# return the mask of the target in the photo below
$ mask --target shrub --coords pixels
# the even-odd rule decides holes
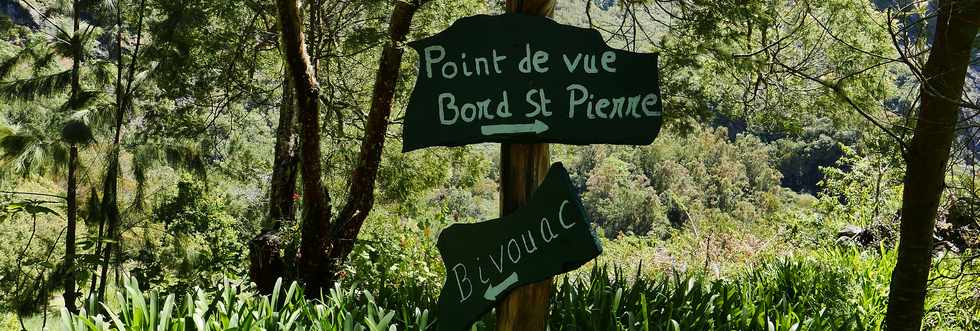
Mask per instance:
[[[144,287],[152,284],[165,287],[170,291],[185,291],[197,284],[213,284],[219,282],[224,274],[240,274],[247,250],[244,246],[247,236],[238,224],[236,220],[225,212],[223,200],[209,194],[202,183],[186,178],[177,184],[178,191],[176,195],[164,200],[152,213],[153,220],[162,224],[162,235],[146,236],[142,239],[144,244],[135,254],[136,267],[133,271]]]
[[[644,235],[652,231],[661,236],[665,235],[667,230],[666,209],[661,202],[657,192],[650,186],[646,177],[641,173],[637,173],[633,166],[614,157],[609,157],[602,161],[600,165],[592,170],[587,181],[588,190],[582,196],[583,203],[588,206],[589,215],[596,224],[604,229],[607,236],[614,236],[620,232]]]

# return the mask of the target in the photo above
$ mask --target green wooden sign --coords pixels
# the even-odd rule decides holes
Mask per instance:
[[[417,80],[406,111],[403,136],[404,152],[434,146],[453,146],[484,142],[517,143],[614,144],[643,145],[651,143],[659,132],[662,121],[662,107],[656,54],[641,54],[609,48],[597,31],[559,24],[545,17],[516,14],[480,15],[459,19],[448,29],[430,37],[409,43],[419,56]]]
[[[602,250],[566,171],[560,163],[555,163],[526,206],[503,218],[477,223],[458,223],[447,228],[439,236],[437,245],[446,267],[447,278],[439,298],[439,330],[464,330],[488,311],[510,290],[572,270],[597,257]]]

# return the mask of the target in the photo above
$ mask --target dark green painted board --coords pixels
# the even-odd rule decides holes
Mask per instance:
[[[597,31],[559,24],[546,17],[517,14],[493,15],[479,15],[460,19],[447,29],[433,36],[408,43],[419,55],[418,76],[406,112],[403,140],[404,152],[434,146],[453,146],[484,142],[517,143],[614,144],[643,145],[651,143],[661,130],[662,110],[656,54],[643,54],[613,49],[606,45]]]
[[[527,205],[502,218],[478,223],[461,223],[450,226],[440,234],[437,245],[447,271],[447,279],[439,298],[439,330],[464,330],[494,306],[507,292],[523,285],[541,281],[550,277],[575,269],[598,256],[602,250],[566,171],[560,162],[551,166],[545,179],[533,194]]]

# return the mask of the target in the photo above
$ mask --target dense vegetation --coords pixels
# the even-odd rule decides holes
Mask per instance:
[[[436,301],[446,273],[434,244],[441,230],[453,223],[482,221],[498,217],[501,148],[493,143],[401,153],[401,121],[414,78],[416,55],[401,43],[431,35],[464,16],[503,12],[505,1],[387,0],[172,1],[0,0],[0,262],[0,329],[131,330],[367,330],[424,329],[436,325]],[[595,262],[555,279],[548,322],[552,330],[858,330],[881,329],[980,330],[980,188],[976,184],[980,87],[979,5],[972,1],[560,1],[556,2],[555,21],[599,30],[611,46],[639,52],[659,52],[666,118],[664,130],[651,146],[550,146],[551,160],[565,163],[605,249]],[[492,329],[497,320],[489,313],[475,328]]]

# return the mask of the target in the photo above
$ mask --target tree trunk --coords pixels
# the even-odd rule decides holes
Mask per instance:
[[[329,197],[321,182],[321,155],[319,129],[319,86],[306,49],[300,12],[300,3],[296,0],[276,0],[277,4],[286,59],[295,90],[298,112],[303,198],[304,203],[301,230],[301,243],[297,260],[299,277],[306,287],[309,295],[316,296],[322,288],[327,287],[327,280],[331,271],[326,262],[326,252],[329,235],[330,206]]]
[[[75,265],[76,253],[77,203],[77,181],[78,149],[77,144],[72,143],[69,149],[68,172],[66,201],[67,213],[66,244],[64,267],[66,273],[64,277],[64,293],[63,297],[65,306],[70,313],[77,314],[76,299],[76,269]],[[80,17],[78,0],[73,0],[73,17],[72,56],[73,60],[71,76],[71,94],[69,100],[70,108],[74,109],[77,105],[78,98],[81,91],[80,84],[81,49],[80,30]]]
[[[295,102],[293,96],[293,87],[291,79],[286,78],[283,83],[282,100],[280,107],[278,127],[276,133],[276,141],[274,149],[274,159],[270,190],[269,213],[265,228],[278,228],[277,221],[295,219],[294,196],[296,192],[296,183],[298,172],[298,163],[294,153],[294,122]]]
[[[116,25],[117,31],[116,40],[117,54],[115,92],[114,132],[113,143],[110,148],[109,157],[105,178],[103,180],[103,191],[102,210],[103,222],[106,228],[105,235],[100,237],[100,243],[106,238],[112,241],[116,239],[115,233],[119,218],[118,202],[116,194],[117,192],[118,158],[124,100],[122,81],[123,60],[122,53],[122,2],[116,4]],[[99,247],[102,257],[98,288],[95,294],[96,301],[102,301],[107,286],[109,262],[112,251],[112,243],[106,242]]]
[[[102,210],[107,228],[104,238],[117,242],[118,238],[117,231],[119,220],[119,212],[116,195],[117,191],[116,179],[118,175],[118,142],[111,147],[108,168],[103,183],[103,193]],[[102,254],[101,269],[99,277],[100,281],[96,295],[97,300],[101,301],[104,297],[108,281],[108,272],[110,261],[114,246],[119,243],[106,242],[102,247]]]
[[[409,31],[414,14],[425,1],[410,3],[397,1],[389,22],[388,39],[382,51],[373,91],[372,103],[358,157],[358,163],[351,176],[350,185],[351,189],[344,207],[338,217],[333,229],[333,235],[330,256],[330,262],[335,270],[343,263],[352,250],[358,234],[373,205],[375,182],[384,145],[397,83],[400,76],[400,68],[404,51],[400,44],[404,42]]]
[[[933,247],[933,236],[936,215],[944,187],[945,171],[949,158],[960,106],[959,102],[971,55],[972,43],[978,31],[978,21],[980,17],[980,6],[974,1],[944,0],[939,3],[934,43],[923,73],[927,80],[922,83],[920,109],[914,135],[909,146],[903,198],[900,240],[897,264],[893,272],[890,287],[886,324],[888,330],[920,330],[922,320]]]
[[[69,149],[67,193],[66,197],[67,201],[67,214],[66,247],[64,269],[66,273],[64,277],[64,301],[66,309],[73,314],[77,314],[76,299],[77,295],[76,290],[76,268],[75,264],[76,254],[77,199],[77,178],[78,156],[78,146],[73,144]]]
[[[105,244],[102,248],[103,254],[100,277],[101,281],[96,295],[99,300],[103,299],[108,281],[108,270],[113,250],[116,250],[117,258],[121,255],[120,234],[118,229],[120,221],[117,192],[117,182],[119,174],[119,162],[121,134],[125,112],[133,107],[131,95],[133,90],[133,84],[142,38],[142,26],[145,10],[145,0],[140,0],[136,33],[136,41],[131,59],[128,64],[126,84],[123,88],[122,79],[123,71],[122,40],[122,2],[117,2],[116,7],[116,16],[117,34],[116,38],[117,54],[117,67],[115,89],[116,104],[114,118],[114,134],[109,153],[109,160],[103,184],[103,192],[102,211],[107,224],[106,238],[113,241]],[[120,275],[118,269],[115,275],[118,280]]]
[[[389,24],[389,40],[383,49],[375,84],[371,108],[358,157],[358,163],[351,176],[350,184],[351,190],[336,223],[330,227],[329,195],[322,189],[320,174],[319,123],[318,86],[304,42],[298,4],[295,0],[277,0],[287,60],[296,89],[298,105],[300,109],[300,138],[304,200],[304,210],[300,250],[298,258],[299,277],[307,288],[307,294],[315,295],[323,288],[330,286],[340,266],[352,250],[357,235],[373,204],[375,180],[382,152],[403,52],[399,44],[405,40],[415,12],[424,1],[416,1],[412,3],[397,2]]]
[[[267,294],[272,292],[278,278],[285,277],[285,263],[280,252],[280,239],[281,221],[286,220],[291,221],[295,219],[294,197],[298,172],[298,165],[294,141],[294,118],[295,102],[292,96],[294,88],[288,75],[283,82],[282,98],[275,144],[273,171],[271,178],[269,208],[268,218],[264,222],[262,232],[249,242],[250,280],[255,283],[259,292]]]
[[[121,11],[122,2],[116,4],[116,39],[117,61],[116,66],[114,127],[115,131],[113,143],[109,152],[109,161],[106,171],[106,176],[103,180],[103,199],[101,205],[102,213],[99,226],[99,232],[94,255],[102,255],[99,277],[93,277],[89,299],[97,302],[103,300],[106,287],[109,260],[112,252],[110,243],[104,243],[105,238],[114,239],[113,233],[118,214],[118,208],[115,191],[116,187],[115,174],[118,161],[117,155],[121,121],[122,107],[122,69],[123,65],[122,48],[122,22]]]

